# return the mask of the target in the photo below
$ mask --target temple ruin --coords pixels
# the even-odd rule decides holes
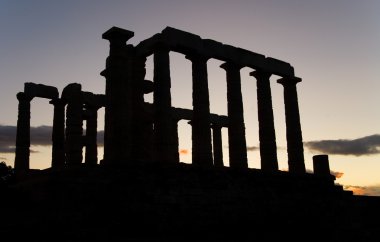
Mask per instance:
[[[100,165],[114,166],[156,162],[161,163],[179,163],[178,136],[178,120],[188,120],[192,130],[192,164],[201,167],[223,166],[221,128],[228,128],[229,166],[236,169],[248,169],[246,138],[241,87],[240,68],[247,67],[252,69],[251,76],[256,79],[261,165],[261,170],[268,172],[279,171],[270,84],[270,75],[276,75],[281,77],[277,82],[284,86],[284,99],[286,119],[286,132],[289,173],[302,174],[306,172],[304,159],[302,137],[296,85],[302,79],[294,75],[294,69],[289,63],[209,39],[205,39],[193,34],[169,27],[134,46],[126,43],[135,33],[113,26],[101,36],[110,42],[110,51],[106,61],[106,68],[100,74],[106,78],[105,94],[95,94],[83,91],[80,84],[72,83],[63,88],[60,97],[57,88],[40,84],[25,83],[24,91],[17,94],[19,105],[16,146],[15,167],[16,172],[25,172],[29,170],[30,124],[30,104],[33,98],[47,98],[54,107],[52,142],[52,168],[70,166],[83,163],[94,166],[99,163],[97,152],[97,110],[105,106],[104,155]],[[192,110],[173,107],[171,103],[171,84],[169,51],[181,53],[192,63]],[[225,61],[220,67],[226,71],[228,115],[224,116],[210,113],[207,61],[212,58]],[[328,157],[322,156],[314,159],[316,173],[329,174]],[[145,62],[152,54],[154,62],[154,74],[153,81],[145,80]],[[153,104],[144,102],[144,94],[153,93]],[[85,157],[83,162],[82,147],[86,147]],[[86,119],[85,136],[82,124]]]
[[[70,83],[60,91],[55,87],[26,82],[23,91],[17,94],[19,102],[17,128],[15,166],[15,179],[2,188],[2,229],[2,237],[10,236],[9,241],[18,241],[26,235],[29,241],[123,241],[250,241],[263,237],[265,241],[304,240],[307,233],[320,242],[329,238],[340,240],[377,241],[379,233],[380,197],[355,195],[335,182],[335,176],[330,173],[328,155],[323,154],[312,156],[313,173],[306,172],[296,84],[302,81],[289,63],[169,27],[136,45],[126,44],[135,33],[114,26],[103,34],[103,38],[110,42],[110,50],[105,69],[100,74],[105,77],[105,94],[95,94],[82,89],[80,83]],[[46,98],[54,107],[52,134],[52,156],[50,168],[37,171],[29,168],[30,142],[30,108],[34,98]],[[252,69],[252,80],[256,80],[261,168],[253,170],[248,165],[240,70],[244,67]],[[170,51],[182,53],[192,64],[192,109],[173,107],[171,94]],[[271,75],[279,76],[277,83],[283,85],[288,162],[288,171],[279,171],[270,82]],[[227,116],[210,113],[207,61],[212,58],[223,61],[220,67],[225,70],[227,91]],[[192,152],[192,164],[180,163],[178,123],[181,119],[191,124]],[[97,141],[98,129],[98,110],[104,107],[104,156],[99,158]],[[153,80],[146,80],[146,60],[153,56]],[[229,147],[229,168],[223,160],[223,145]],[[153,94],[153,103],[144,102],[144,94]],[[222,144],[222,128],[228,135],[227,144]]]

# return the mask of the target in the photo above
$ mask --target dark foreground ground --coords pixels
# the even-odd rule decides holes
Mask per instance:
[[[25,177],[10,185],[1,187],[1,213],[0,241],[275,241],[291,239],[295,241],[380,241],[380,197],[355,196],[335,185],[333,179],[319,178],[312,175],[295,176],[285,172],[274,174],[265,174],[258,170],[241,171],[226,169],[201,169],[189,165],[181,164],[177,166],[138,166],[117,168],[97,167],[79,167],[62,170],[45,170]]]

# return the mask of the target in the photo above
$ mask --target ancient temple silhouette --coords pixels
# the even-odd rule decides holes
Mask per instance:
[[[40,84],[25,83],[24,91],[17,94],[19,102],[19,111],[17,125],[15,168],[16,172],[25,172],[29,170],[30,124],[30,102],[36,97],[49,99],[54,108],[52,143],[52,168],[77,165],[83,163],[82,150],[86,146],[84,164],[93,165],[98,164],[97,147],[97,110],[105,106],[104,155],[101,165],[118,166],[142,163],[179,163],[178,138],[178,120],[189,120],[192,130],[192,165],[203,167],[223,167],[221,128],[228,128],[229,166],[236,169],[248,169],[246,140],[241,87],[240,69],[244,67],[252,68],[251,76],[256,79],[261,165],[261,170],[268,172],[278,172],[278,163],[270,84],[270,76],[274,74],[281,77],[277,82],[284,86],[284,103],[286,118],[286,132],[289,173],[305,174],[305,168],[302,137],[296,85],[302,79],[294,75],[294,69],[289,63],[209,39],[203,39],[197,35],[169,27],[134,46],[126,43],[135,33],[114,26],[101,36],[110,42],[110,51],[106,61],[106,69],[100,73],[106,80],[105,95],[82,91],[81,84],[73,83],[66,86],[60,96],[57,88]],[[181,53],[192,63],[192,96],[193,110],[174,108],[171,103],[170,51]],[[223,116],[210,113],[207,62],[211,57],[225,62],[220,67],[226,70],[228,111],[228,116]],[[314,173],[331,176],[326,155],[314,156]],[[154,63],[154,81],[145,80],[145,62],[149,55],[153,55]],[[144,94],[153,92],[153,104],[144,102]],[[83,123],[86,119],[86,132],[83,136]]]
[[[30,238],[64,241],[226,241],[248,241],[263,237],[265,241],[305,239],[304,233],[322,241],[327,238],[372,241],[379,236],[379,197],[353,195],[351,191],[345,191],[341,185],[334,183],[335,177],[330,174],[328,155],[313,155],[313,174],[306,172],[296,84],[301,81],[290,64],[279,60],[169,27],[134,46],[126,43],[135,33],[112,26],[102,37],[110,42],[110,50],[105,69],[100,74],[106,78],[105,94],[96,94],[84,91],[79,83],[70,83],[60,93],[56,87],[26,82],[23,91],[17,94],[19,109],[17,125],[15,168],[17,183],[2,190],[3,194],[0,204],[5,208],[2,214],[2,235],[10,235],[13,242],[26,235]],[[52,157],[51,168],[36,172],[29,168],[30,140],[30,108],[33,98],[46,98],[54,107],[52,138]],[[242,67],[251,67],[252,80],[256,80],[261,164],[261,169],[248,168],[240,73]],[[192,109],[173,108],[171,100],[170,51],[182,53],[192,64]],[[270,84],[270,75],[281,76],[277,82],[284,87],[284,100],[289,172],[279,171]],[[225,62],[220,67],[226,71],[228,112],[227,116],[210,113],[207,62],[211,57]],[[178,120],[188,120],[192,130],[192,164],[185,164],[179,161],[178,140]],[[98,158],[97,150],[98,109],[105,107],[104,157]],[[230,167],[223,166],[221,129],[227,129]],[[154,63],[154,81],[145,80],[145,62],[152,54]],[[143,102],[146,93],[153,93],[153,103]]]

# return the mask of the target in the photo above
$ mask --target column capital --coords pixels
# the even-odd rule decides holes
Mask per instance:
[[[185,54],[185,58],[193,62],[196,61],[202,61],[206,63],[210,58],[210,57],[200,54],[196,52],[192,52],[194,53],[190,53],[186,55]]]
[[[120,28],[116,27],[112,27],[104,33],[102,34],[102,38],[110,41],[110,43],[121,43],[125,44],[128,40],[134,36],[134,32]]]
[[[222,127],[224,126],[218,123],[212,122],[211,123],[210,127],[213,129],[215,128],[220,129],[224,128]]]
[[[230,70],[234,70],[241,71],[239,70],[245,66],[236,63],[227,61],[227,62],[224,63],[220,65],[221,68],[227,71]]]
[[[163,42],[158,42],[154,44],[153,49],[153,54],[155,51],[159,51],[158,50],[170,52],[171,51],[169,45]]]
[[[64,100],[59,98],[55,99],[53,99],[48,102],[54,106],[64,106],[68,103]]]
[[[283,85],[284,86],[292,85],[296,85],[297,83],[302,81],[302,79],[298,77],[294,77],[296,76],[292,77],[284,77],[277,80],[277,83],[279,83]]]
[[[34,98],[28,95],[23,92],[20,92],[16,94],[17,99],[20,101],[25,101],[29,102]]]
[[[255,77],[258,81],[259,80],[262,78],[269,79],[272,74],[272,73],[266,71],[260,70],[256,70],[251,72],[250,71],[250,76],[251,76]]]

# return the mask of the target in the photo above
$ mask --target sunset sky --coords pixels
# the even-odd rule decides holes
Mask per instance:
[[[98,74],[104,69],[109,49],[109,42],[101,38],[102,33],[114,26],[134,31],[135,35],[128,43],[135,45],[169,26],[196,34],[205,39],[211,39],[288,62],[294,67],[296,76],[303,79],[297,86],[305,155],[306,168],[312,172],[312,155],[328,153],[332,172],[337,175],[336,182],[359,194],[380,195],[380,107],[380,48],[380,1],[374,0],[249,0],[214,1],[208,0],[150,0],[126,1],[70,0],[0,0],[0,101],[0,159],[13,167],[17,108],[16,94],[21,91],[25,82],[33,82],[57,87],[60,92],[69,83],[81,83],[83,90],[101,94],[105,92],[105,79]],[[32,141],[31,168],[41,169],[49,166],[51,157],[50,130],[52,123],[53,108],[46,99],[33,99],[31,113]],[[249,167],[260,168],[256,91],[256,80],[248,75],[253,69],[243,68],[241,72]],[[172,106],[191,109],[191,64],[182,54],[172,52],[171,57]],[[271,76],[271,82],[279,165],[282,170],[287,170],[285,122],[283,98],[283,87],[276,82],[279,76]],[[221,61],[213,59],[208,61],[210,104],[211,113],[227,115],[225,71],[220,68]],[[191,135],[189,123],[180,120],[179,129],[181,161],[191,162]],[[224,160],[228,164],[227,130],[223,130]],[[147,59],[147,72],[146,79],[153,80],[152,57]],[[100,110],[98,127],[102,130],[104,126],[104,110]],[[147,95],[145,100],[151,102],[153,95]]]

